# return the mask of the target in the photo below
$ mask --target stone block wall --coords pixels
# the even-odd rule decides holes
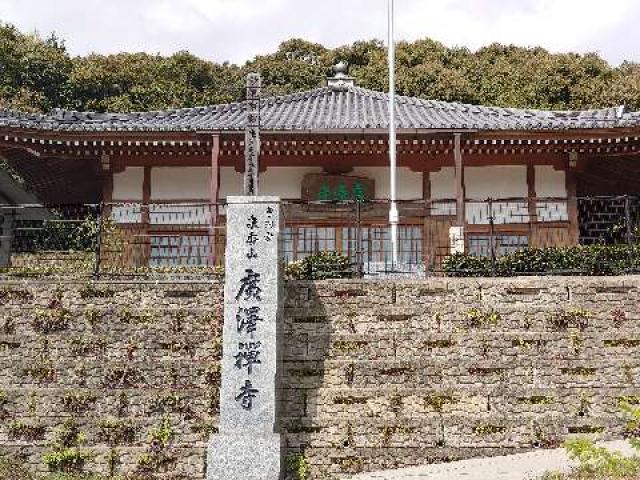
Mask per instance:
[[[42,456],[57,453],[64,459],[61,434],[72,432],[73,441],[84,458],[84,471],[108,474],[137,473],[141,478],[204,479],[207,439],[217,424],[220,345],[219,335],[222,319],[222,286],[216,283],[188,284],[136,283],[57,283],[49,281],[0,282],[0,455],[10,456],[34,472],[48,471]],[[77,442],[81,434],[87,440]]]
[[[417,281],[335,281],[288,284],[286,306],[285,387],[283,393],[283,427],[290,452],[303,452],[311,467],[311,479],[343,478],[353,473],[559,446],[566,436],[573,433],[596,434],[602,438],[622,438],[625,434],[626,419],[619,409],[622,402],[640,403],[640,277],[610,278],[440,279]]]
[[[284,356],[281,425],[290,458],[301,452],[311,468],[309,479],[333,480],[361,472],[558,446],[570,433],[596,434],[604,438],[622,438],[627,432],[620,402],[640,403],[640,277],[609,278],[452,279],[360,281],[290,282],[286,285]],[[86,455],[85,470],[107,474],[137,473],[141,478],[204,480],[207,439],[217,428],[222,286],[215,283],[62,283],[35,281],[0,282],[0,454],[14,457],[36,472],[47,471],[42,455],[54,453],[65,423],[71,419],[87,441],[78,448]]]

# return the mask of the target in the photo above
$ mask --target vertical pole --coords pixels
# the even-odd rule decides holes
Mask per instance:
[[[568,211],[569,227],[568,231],[569,241],[569,245],[578,245],[580,241],[580,229],[578,208],[577,187],[577,174],[576,169],[578,164],[579,156],[577,152],[571,152],[569,155],[569,160],[566,172],[566,183],[567,193]]]
[[[488,211],[488,215],[490,230],[490,247],[491,269],[492,275],[495,275],[496,269],[496,264],[495,227],[493,211],[493,199],[489,198],[487,201]]]
[[[218,232],[219,206],[220,172],[220,136],[216,134],[212,138],[211,176],[210,185],[211,220],[210,242],[210,260],[211,266],[216,266],[218,255],[218,241],[219,237]]]
[[[104,204],[102,201],[98,206],[98,209],[96,217],[97,225],[98,225],[96,242],[95,249],[95,261],[93,275],[93,279],[98,279],[100,275],[101,261],[102,240],[103,232],[103,226]]]
[[[395,33],[394,29],[395,25],[395,11],[394,0],[389,0],[389,10],[388,14],[389,26],[388,54],[389,66],[389,145],[390,167],[390,203],[389,220],[391,228],[392,264],[392,269],[395,270],[398,264],[398,233],[399,213],[397,207],[397,179],[396,175],[397,165],[397,142],[395,106]]]
[[[631,223],[631,216],[630,199],[629,195],[625,195],[624,200],[625,221],[626,231],[626,242],[628,247],[628,254],[629,264],[627,270],[633,270],[633,261],[634,257],[632,249],[634,238],[633,231],[633,227]]]
[[[11,264],[11,257],[14,234],[15,218],[15,211],[12,209],[0,209],[0,268],[9,268]]]
[[[152,167],[146,166],[144,167],[143,188],[143,202],[141,214],[142,226],[142,230],[139,236],[139,240],[134,241],[134,249],[137,244],[142,249],[138,253],[139,257],[134,260],[134,265],[128,265],[131,266],[141,266],[148,267],[150,262],[151,252],[151,237],[150,233],[151,217],[151,205],[152,181],[151,177]]]
[[[626,231],[626,241],[628,246],[631,246],[633,243],[633,230],[631,216],[630,199],[629,195],[625,195],[624,200],[625,221]]]
[[[356,251],[357,273],[361,279],[364,275],[364,270],[362,248],[361,211],[361,201],[356,201],[356,233],[355,237],[356,245]]]
[[[454,136],[454,158],[455,168],[456,190],[456,199],[457,227],[465,227],[465,191],[464,170],[461,145],[461,134],[457,133]]]
[[[260,142],[260,114],[261,78],[259,74],[255,73],[250,73],[247,77],[246,91],[247,111],[245,134],[245,165],[244,192],[246,196],[257,196],[259,191],[259,164]]]

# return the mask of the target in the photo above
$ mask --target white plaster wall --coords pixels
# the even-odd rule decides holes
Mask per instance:
[[[566,177],[566,172],[557,170],[552,166],[548,166],[535,166],[535,184],[536,196],[539,198],[567,198]],[[568,221],[568,205],[566,201],[543,201],[537,201],[537,213],[538,221]]]
[[[431,200],[435,201],[431,205],[431,214],[434,215],[456,216],[456,196],[455,171],[455,167],[444,167],[436,172],[430,172],[430,178]],[[447,200],[446,202],[438,200]]]
[[[397,169],[398,200],[418,200],[423,198],[423,174],[420,172],[414,172],[406,167],[401,167]],[[390,171],[388,167],[356,167],[350,175],[367,177],[375,180],[375,195],[376,199],[388,199],[390,196]]]
[[[465,167],[465,182],[466,198],[471,199],[466,205],[466,218],[468,223],[475,224],[489,224],[489,212],[485,201],[489,198],[498,199],[514,198],[522,200],[503,202],[494,202],[493,207],[494,223],[520,223],[529,221],[527,196],[528,198],[527,171],[527,166],[484,166],[480,167]]]
[[[128,167],[123,172],[114,174],[113,177],[113,200],[117,202],[127,200],[142,201],[143,197],[144,167]]]
[[[151,200],[156,201],[179,200],[209,200],[211,195],[210,190],[210,185],[211,169],[208,167],[153,167],[151,170]]]
[[[221,167],[220,172],[220,187],[219,194],[220,200],[224,200],[229,196],[239,196],[243,195],[244,187],[244,179],[243,174],[236,171],[234,167]]]
[[[322,168],[318,167],[269,167],[265,172],[261,173],[260,178],[259,190],[261,195],[270,196],[277,196],[283,199],[301,199],[302,181],[306,174],[318,174],[322,173]]]
[[[536,196],[540,198],[546,198],[550,197],[555,198],[564,198],[567,196],[566,181],[566,173],[563,171],[559,171],[550,165],[544,165],[542,166],[535,166],[535,184]]]

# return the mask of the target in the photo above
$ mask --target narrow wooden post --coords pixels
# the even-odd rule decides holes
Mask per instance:
[[[461,134],[457,132],[454,136],[454,155],[455,171],[456,193],[456,221],[455,225],[451,227],[449,232],[450,246],[450,253],[464,253],[466,244],[465,237],[466,215],[466,209],[464,169],[461,145]]]
[[[260,136],[260,108],[261,86],[261,78],[259,74],[255,73],[250,73],[247,77],[246,92],[247,112],[245,132],[245,162],[244,193],[248,196],[257,196],[259,191],[259,172]]]
[[[141,255],[138,260],[139,264],[138,266],[149,266],[149,261],[151,257],[151,239],[150,232],[151,214],[150,210],[151,206],[151,167],[144,167],[143,188],[143,199],[141,213],[141,225],[139,241],[141,248]]]
[[[527,174],[528,196],[528,208],[529,222],[533,223],[537,222],[537,196],[535,184],[535,167],[531,161],[527,165]]]
[[[461,134],[458,133],[454,135],[454,154],[455,170],[456,192],[456,202],[457,226],[461,227],[465,227],[465,194],[464,171],[463,160],[461,148]]]
[[[210,235],[210,244],[211,265],[215,266],[219,257],[218,252],[218,243],[219,237],[218,233],[219,207],[220,173],[220,134],[214,134],[212,138],[211,176],[210,185],[211,220]]]
[[[566,185],[568,201],[569,236],[569,245],[578,245],[580,237],[577,193],[577,177],[576,170],[578,158],[578,152],[571,152],[569,158],[569,164],[566,173]]]

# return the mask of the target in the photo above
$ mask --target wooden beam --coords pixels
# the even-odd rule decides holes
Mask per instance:
[[[454,134],[454,157],[455,171],[456,193],[456,202],[457,208],[456,207],[457,226],[465,226],[465,195],[464,172],[464,168],[461,147],[461,134]]]

